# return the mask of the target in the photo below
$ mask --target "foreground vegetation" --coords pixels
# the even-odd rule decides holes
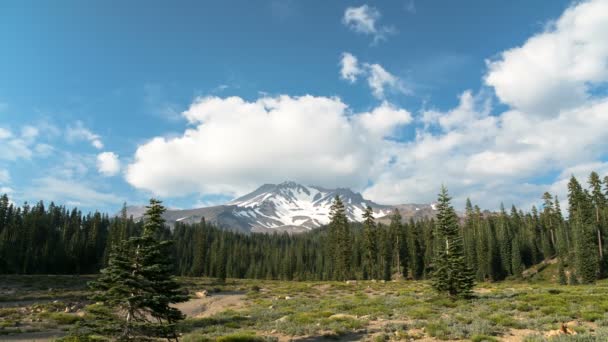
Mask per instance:
[[[476,287],[474,300],[453,300],[437,295],[428,281],[406,281],[392,282],[370,281],[344,282],[302,282],[228,279],[224,284],[205,278],[179,278],[179,282],[190,294],[190,301],[177,306],[188,315],[177,327],[183,341],[223,340],[228,341],[261,339],[276,340],[324,338],[375,340],[398,340],[531,341],[608,341],[608,281],[600,281],[595,285],[557,286],[553,283],[558,277],[557,263],[549,265],[529,281],[506,281],[498,283],[481,283]],[[92,318],[90,311],[97,305],[87,300],[89,294],[86,284],[93,277],[57,276],[2,276],[0,292],[0,339],[34,336],[50,338],[64,336],[78,331],[77,327]],[[559,333],[562,323],[578,334],[567,336]],[[208,291],[208,297],[198,298],[204,290]]]

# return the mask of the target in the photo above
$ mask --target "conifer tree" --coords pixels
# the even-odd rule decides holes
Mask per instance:
[[[480,281],[486,280],[490,277],[491,271],[492,252],[490,248],[489,229],[488,224],[486,220],[481,220],[482,215],[479,206],[474,206],[474,216],[476,231],[476,249],[477,269],[476,278]]]
[[[520,247],[519,240],[516,236],[513,240],[511,254],[511,259],[512,257],[511,264],[512,274],[517,277],[520,277],[523,270],[523,267]]]
[[[568,183],[569,219],[569,225],[572,229],[574,237],[574,250],[576,274],[582,283],[594,283],[599,273],[598,250],[598,244],[595,226],[595,218],[591,196],[586,190],[583,190],[580,184],[573,175]]]
[[[594,219],[596,231],[598,250],[600,260],[602,260],[604,256],[603,245],[603,234],[602,230],[603,226],[604,213],[606,206],[607,199],[602,192],[602,183],[600,177],[594,170],[590,175],[588,183],[591,189],[591,199],[594,211]]]
[[[227,276],[227,263],[228,259],[225,240],[222,235],[219,242],[219,247],[217,251],[216,250],[217,256],[217,277],[219,283],[225,283]]]
[[[330,210],[330,224],[329,222],[332,243],[333,247],[334,268],[335,276],[338,280],[345,280],[350,277],[351,249],[350,229],[344,205],[339,196],[336,196]]]
[[[438,199],[436,224],[439,242],[441,247],[437,250],[434,262],[433,283],[433,287],[439,292],[446,293],[451,297],[461,296],[465,297],[470,296],[474,285],[474,281],[472,272],[465,262],[464,249],[462,239],[458,225],[458,218],[454,209],[450,204],[450,199],[446,187],[442,186]]]
[[[402,218],[398,210],[399,209],[394,209],[391,215],[391,219],[389,229],[390,250],[392,251],[391,259],[394,263],[397,279],[401,279],[403,276],[405,268],[406,260],[403,252],[405,244],[403,234],[403,226],[401,222]],[[391,274],[392,272],[392,266],[391,268]]]
[[[202,276],[204,271],[206,242],[206,238],[205,231],[206,227],[205,223],[205,219],[203,218],[198,226],[195,227],[194,235],[193,248],[193,262],[191,272],[192,276]]]
[[[503,204],[501,203],[500,207],[500,211],[497,224],[497,235],[500,263],[502,270],[501,278],[504,278],[506,275],[513,274],[511,268],[512,261],[513,259],[511,254],[512,248],[512,236],[508,219],[505,209]]]
[[[576,260],[577,274],[580,278],[580,282],[584,284],[591,284],[596,281],[598,274],[598,254],[595,248],[593,248],[595,244],[595,230],[592,225],[576,223],[578,234],[578,240],[576,254],[577,256]]]
[[[378,226],[379,246],[380,244],[379,253],[379,260],[378,267],[382,280],[388,281],[391,280],[392,274],[393,254],[393,241],[391,238],[391,234],[390,227],[388,227],[379,223]]]
[[[372,208],[368,205],[363,215],[364,223],[364,239],[363,264],[363,274],[365,279],[375,279],[377,276],[377,240],[376,225]]]
[[[477,259],[477,246],[476,241],[478,237],[476,225],[475,213],[471,202],[469,198],[467,198],[465,208],[465,218],[463,230],[463,235],[465,251],[465,255],[467,264],[470,265],[472,269],[476,270],[478,266]]]
[[[118,245],[110,255],[108,267],[101,271],[101,275],[97,281],[91,283],[91,287],[95,292],[93,299],[101,302],[110,309],[107,313],[112,316],[106,321],[100,320],[101,327],[97,327],[104,332],[110,332],[117,340],[143,340],[159,337],[177,340],[175,323],[184,318],[179,310],[169,306],[169,304],[186,301],[187,297],[180,289],[179,285],[172,276],[173,264],[169,257],[171,241],[160,241],[158,237],[164,228],[164,221],[161,214],[166,210],[158,200],[151,199],[146,212],[146,218],[142,235],[137,237],[133,237]],[[104,326],[102,322],[113,322],[110,326]],[[115,315],[122,315],[120,319],[116,319]]]

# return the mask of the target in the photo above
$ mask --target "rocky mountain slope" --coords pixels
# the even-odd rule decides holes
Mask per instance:
[[[349,221],[362,221],[362,216],[366,207],[370,206],[374,211],[375,216],[381,222],[389,221],[387,217],[395,208],[400,211],[404,220],[417,219],[434,216],[434,209],[432,205],[426,204],[406,204],[394,206],[383,205],[364,199],[360,193],[356,193],[347,188],[328,189],[316,186],[306,186],[293,182],[286,182],[279,184],[266,184],[252,192],[223,205],[202,208],[183,210],[168,210],[164,215],[167,222],[172,225],[176,222],[194,223],[199,222],[203,217],[207,221],[228,229],[245,232],[267,232],[286,231],[293,233],[308,231],[329,223],[330,208],[335,196],[340,196],[345,205]],[[128,214],[137,219],[142,217],[143,213],[142,207],[128,207]]]

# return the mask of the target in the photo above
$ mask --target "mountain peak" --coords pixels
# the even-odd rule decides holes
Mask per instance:
[[[366,199],[359,193],[343,187],[332,189],[316,186],[306,186],[290,180],[277,184],[264,184],[252,192],[235,199],[223,205],[205,208],[186,210],[175,210],[167,211],[165,218],[169,223],[179,222],[190,223],[200,222],[203,217],[208,221],[230,229],[248,232],[274,232],[278,231],[299,232],[310,230],[328,224],[330,209],[336,196],[340,196],[345,206],[347,216],[350,221],[362,221],[364,212],[368,206],[372,208],[375,216],[380,222],[387,219],[394,209],[399,209],[404,219],[413,218],[417,219],[433,215],[434,210],[428,205],[407,205],[393,206],[381,205]]]
[[[375,210],[377,216],[386,216],[392,207],[379,205],[371,201],[364,199],[360,193],[356,193],[347,188],[328,189],[316,186],[307,186],[291,181],[286,181],[277,185],[265,184],[251,193],[238,198],[228,203],[238,215],[249,218],[255,218],[256,222],[254,229],[260,230],[279,229],[296,226],[307,229],[312,229],[328,223],[330,208],[336,196],[340,196],[346,207],[347,215],[351,221],[361,221],[363,213],[368,205]]]
[[[288,180],[283,182],[277,185],[280,187],[295,187],[302,186],[302,185],[293,181],[290,181]]]

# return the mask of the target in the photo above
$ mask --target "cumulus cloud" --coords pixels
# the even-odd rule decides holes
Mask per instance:
[[[546,30],[530,38],[521,46],[502,52],[498,59],[487,61],[489,70],[484,81],[493,88],[501,101],[530,115],[540,115],[557,116],[560,110],[581,105],[590,98],[589,90],[595,85],[606,82],[608,75],[608,21],[605,14],[608,13],[608,2],[604,0],[597,0],[579,3],[566,10],[561,17],[547,25]]]
[[[390,136],[393,130],[398,127],[412,122],[412,117],[411,113],[404,109],[398,108],[384,101],[382,105],[374,109],[368,113],[363,113],[357,116],[356,119],[366,131],[377,136],[382,137]]]
[[[476,98],[469,89],[461,94],[459,104],[457,107],[445,113],[433,110],[427,110],[422,112],[421,121],[426,125],[438,125],[443,131],[449,131],[455,128],[458,128],[482,117],[486,117],[490,114],[491,104],[490,100],[486,98],[482,100],[480,98]]]
[[[193,126],[187,129],[181,137],[171,138],[157,137],[138,147],[133,163],[127,167],[126,180],[134,186],[164,196],[179,196],[194,192],[205,193],[226,193],[239,194],[263,184],[289,179],[305,183],[326,186],[363,186],[367,181],[368,175],[389,158],[384,155],[385,145],[392,144],[384,139],[396,126],[408,123],[411,119],[409,113],[386,104],[370,112],[350,115],[347,106],[338,98],[305,96],[294,97],[285,96],[263,97],[251,103],[238,97],[207,97],[197,99],[183,115]]]
[[[392,74],[379,64],[364,63],[360,65],[356,57],[348,52],[343,53],[340,63],[341,67],[340,74],[342,78],[354,84],[359,76],[363,76],[367,78],[368,85],[372,91],[373,96],[379,99],[385,99],[387,91],[409,94],[410,92],[399,77]]]
[[[98,149],[102,149],[104,145],[103,144],[100,136],[87,129],[81,121],[77,121],[74,125],[67,127],[66,132],[66,136],[67,140],[71,142],[80,141],[88,141],[94,148]]]
[[[97,155],[97,168],[100,173],[105,176],[113,176],[119,173],[121,167],[119,159],[117,155],[113,152],[103,152]]]
[[[395,32],[394,28],[387,26],[378,26],[377,23],[381,17],[381,13],[374,7],[365,4],[359,7],[348,7],[345,11],[342,20],[343,24],[355,32],[372,36],[374,43],[386,39],[386,35]]]
[[[428,190],[436,188],[439,183],[445,183],[456,196],[457,203],[462,204],[466,195],[491,208],[498,207],[498,198],[520,204],[535,198],[541,193],[547,190],[547,186],[528,184],[532,178],[546,175],[578,165],[600,160],[608,147],[608,99],[602,99],[561,113],[558,117],[550,119],[538,118],[519,111],[511,110],[496,116],[488,114],[487,107],[471,106],[469,96],[464,94],[457,108],[448,112],[422,116],[421,120],[430,120],[442,124],[443,130],[438,132],[427,126],[417,130],[416,140],[404,144],[398,148],[396,163],[387,169],[365,193],[370,198],[394,203],[412,201],[431,201],[436,195]]]

